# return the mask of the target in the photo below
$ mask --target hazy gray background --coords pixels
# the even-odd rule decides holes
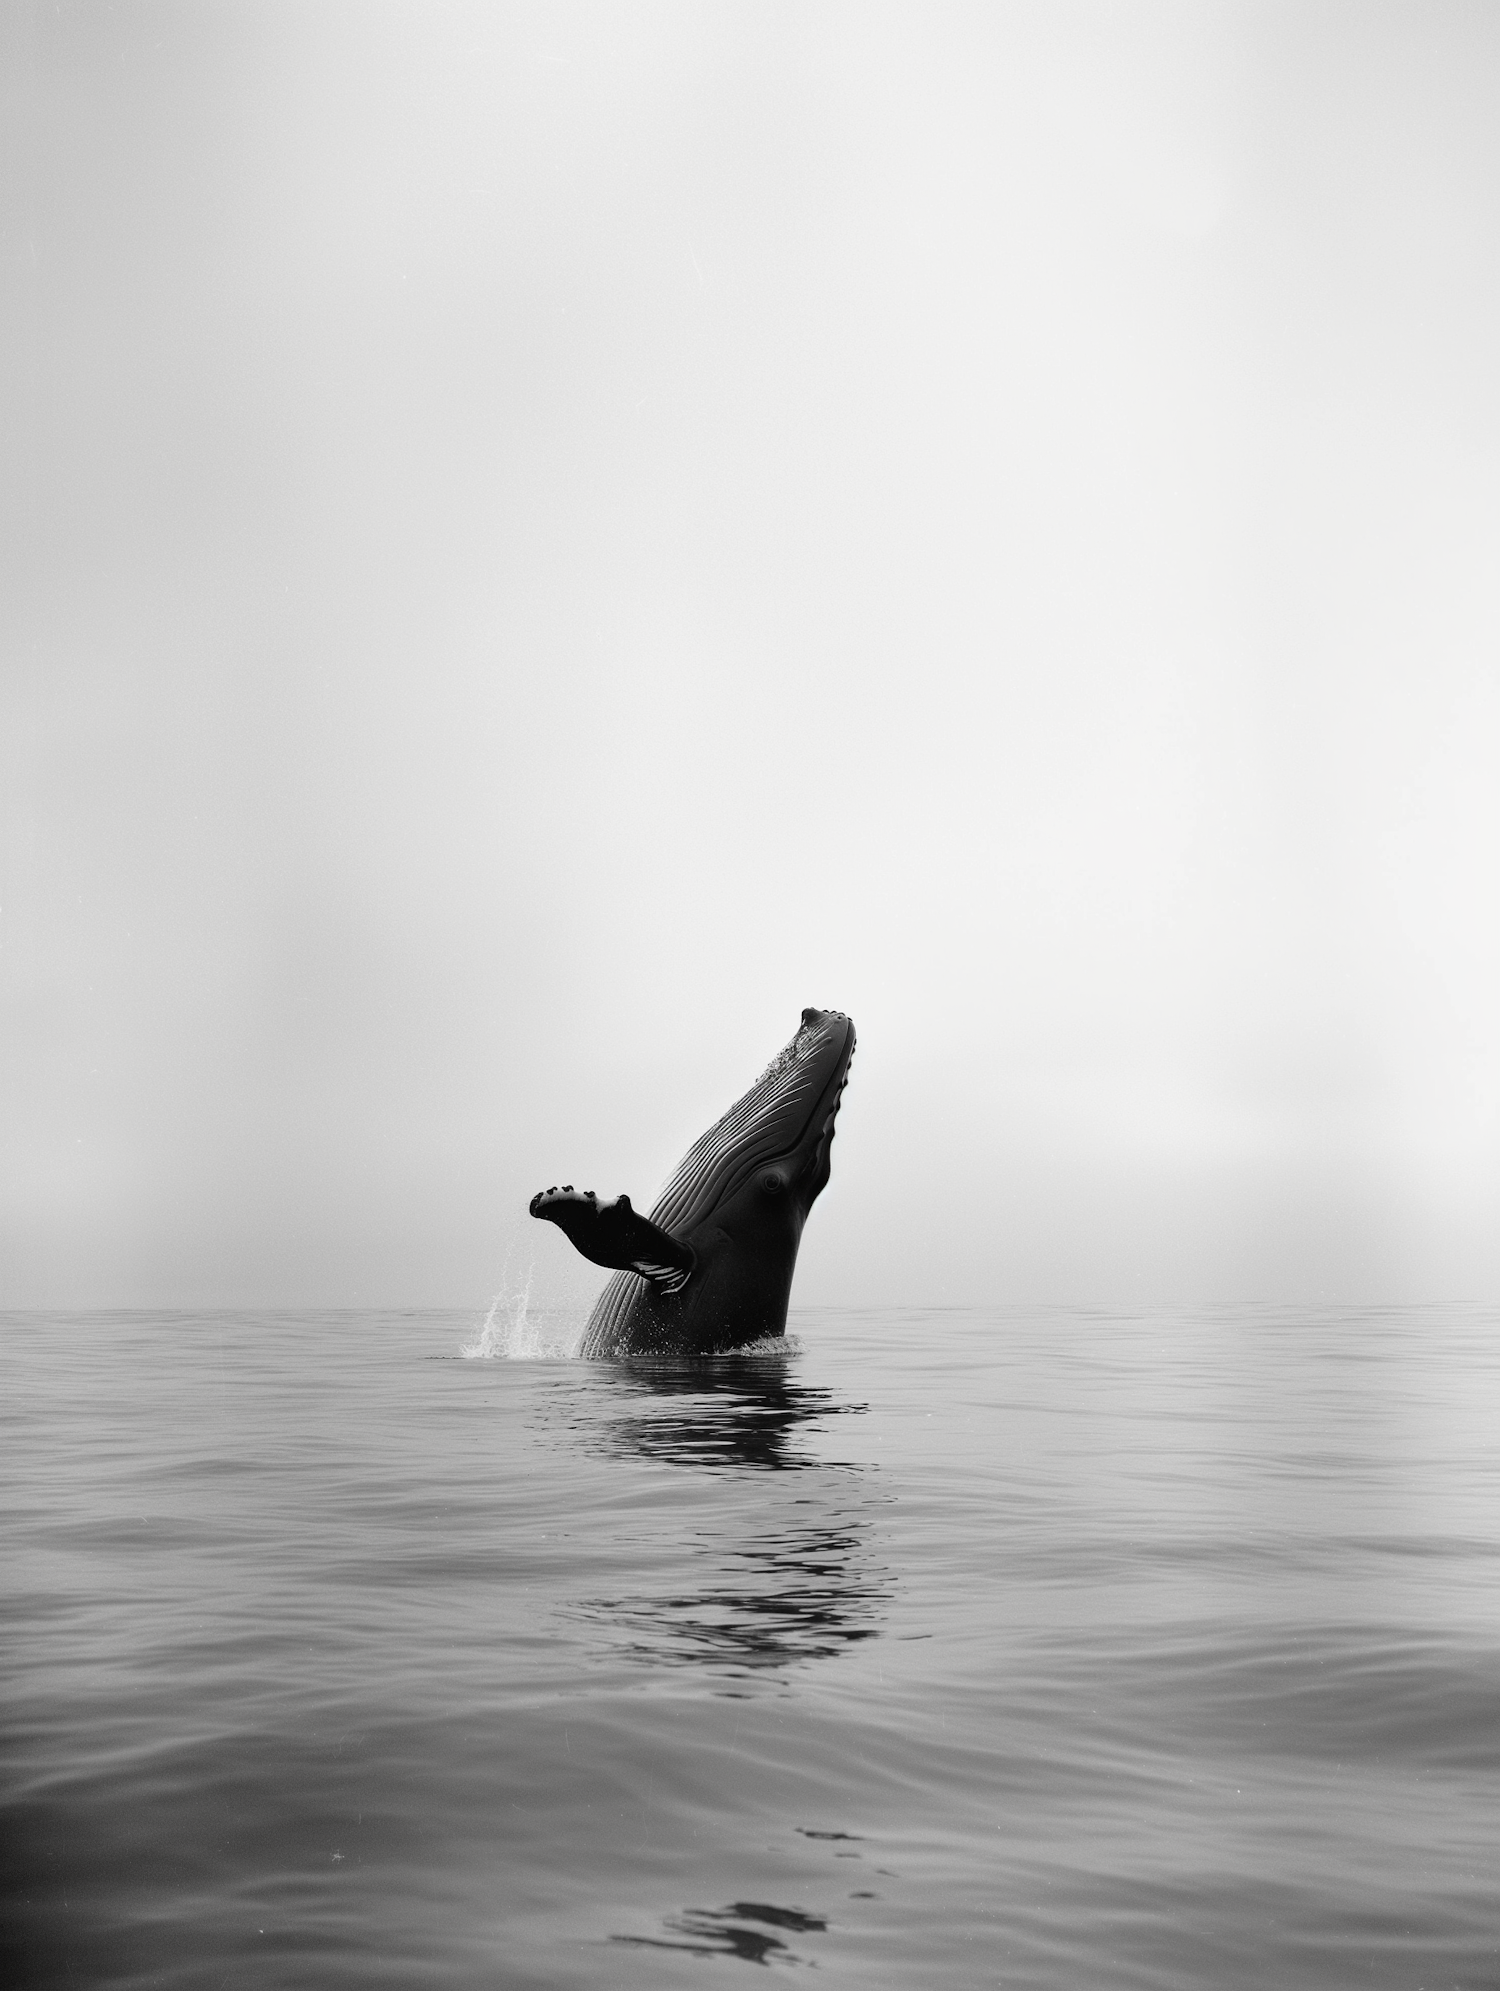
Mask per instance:
[[[861,1037],[826,1194],[804,1245],[799,1299],[1485,1296],[1500,1290],[1500,365],[1500,15],[1490,6],[275,6],[11,6],[5,13],[4,1119],[4,1303],[484,1301],[536,1261],[536,1299],[584,1290],[590,1274],[524,1204],[559,1178],[647,1199],[690,1139],[748,1083],[811,1002],[849,1010]]]

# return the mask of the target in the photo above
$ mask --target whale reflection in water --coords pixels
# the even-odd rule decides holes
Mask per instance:
[[[631,1398],[628,1407],[608,1421],[608,1435],[619,1456],[648,1458],[672,1464],[725,1470],[814,1471],[838,1474],[861,1474],[864,1468],[819,1460],[792,1442],[803,1428],[813,1429],[827,1418],[865,1414],[866,1405],[839,1401],[826,1389],[797,1383],[788,1377],[788,1357],[780,1353],[763,1356],[625,1362],[606,1372],[611,1384]]]
[[[875,1556],[865,1467],[822,1459],[801,1441],[832,1418],[864,1409],[788,1378],[785,1356],[626,1364],[603,1372],[627,1400],[599,1434],[613,1454],[685,1469],[692,1475],[691,1528],[672,1564],[672,1587],[661,1592],[591,1599],[580,1608],[608,1629],[615,1654],[646,1663],[695,1664],[723,1677],[725,1694],[744,1693],[752,1675],[835,1654],[878,1635],[891,1580]],[[795,1489],[766,1484],[768,1475],[798,1474]],[[672,1511],[681,1516],[684,1488],[668,1488]]]
[[[828,1924],[825,1918],[771,1903],[734,1902],[721,1909],[686,1909],[679,1915],[666,1918],[667,1936],[614,1935],[609,1940],[622,1945],[677,1950],[700,1956],[729,1956],[757,1964],[805,1962],[782,1937],[768,1934],[766,1927],[802,1932],[826,1931]]]

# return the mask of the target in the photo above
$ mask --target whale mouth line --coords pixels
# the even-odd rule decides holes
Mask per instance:
[[[845,1025],[845,1041],[831,1075],[814,1100],[795,1140],[777,1156],[770,1158],[777,1160],[799,1153],[807,1143],[809,1134],[822,1111],[823,1119],[814,1148],[820,1150],[831,1137],[833,1124],[837,1118],[856,1045],[854,1027],[849,1018],[841,1013],[829,1012]],[[765,1165],[765,1157],[751,1165],[756,1167]]]
[[[853,1025],[846,1022],[846,1042],[828,1085],[824,1087],[810,1114],[802,1136],[797,1145],[800,1147],[817,1115],[819,1106],[826,1104],[826,1111],[822,1133],[827,1133],[841,1106],[842,1094],[846,1087],[855,1047]]]
[[[788,1165],[798,1178],[819,1173],[819,1154],[826,1152],[831,1122],[836,1116],[854,1047],[853,1021],[841,1012],[822,1012],[817,1023],[804,1023],[747,1092],[692,1148],[653,1206],[652,1217],[669,1232],[684,1237],[738,1194],[758,1169]],[[776,1121],[799,1096],[807,1102],[794,1127],[777,1127]],[[807,1097],[810,1086],[831,1050],[833,1055],[823,1082]]]

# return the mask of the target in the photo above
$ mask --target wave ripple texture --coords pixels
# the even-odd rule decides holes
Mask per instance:
[[[794,1310],[790,1349],[704,1363],[587,1363],[567,1358],[578,1329],[521,1303],[480,1322],[443,1313],[10,1316],[3,1322],[0,1982],[18,1987],[193,1991],[200,1987],[660,1987],[805,1965],[848,1987],[1444,1987],[1500,1983],[1500,1467],[1500,1322],[1481,1310]]]

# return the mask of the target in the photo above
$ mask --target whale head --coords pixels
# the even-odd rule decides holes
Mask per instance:
[[[797,1211],[797,1230],[830,1177],[830,1145],[856,1042],[853,1022],[841,1012],[806,1008],[794,1036],[771,1061],[749,1090],[691,1147],[662,1192],[652,1213],[655,1222],[678,1235],[687,1236],[753,1188],[757,1196]]]
[[[692,1274],[672,1288],[654,1291],[629,1272],[611,1282],[595,1306],[585,1338],[584,1353],[708,1352],[783,1333],[800,1237],[811,1206],[830,1179],[830,1147],[856,1041],[852,1020],[838,1011],[807,1008],[795,1033],[753,1084],[689,1149],[653,1206],[649,1222],[659,1243],[675,1249]]]

